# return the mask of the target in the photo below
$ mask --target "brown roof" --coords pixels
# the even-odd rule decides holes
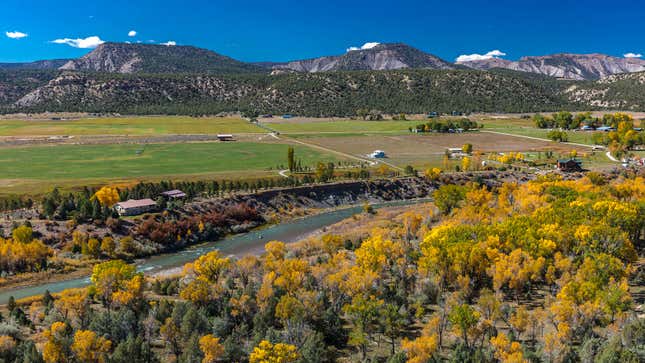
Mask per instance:
[[[124,209],[142,207],[156,205],[156,203],[153,199],[145,198],[147,199],[133,200],[131,199],[124,202],[120,202],[116,205]]]

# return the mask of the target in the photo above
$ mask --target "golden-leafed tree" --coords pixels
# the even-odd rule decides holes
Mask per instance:
[[[78,362],[87,363],[102,363],[106,362],[112,345],[111,341],[99,336],[94,332],[90,330],[79,330],[75,333],[71,349]]]
[[[299,355],[295,346],[289,344],[279,343],[273,344],[269,341],[263,340],[252,351],[249,358],[249,363],[291,363],[297,361]]]
[[[216,337],[211,334],[200,337],[199,343],[200,349],[204,355],[202,363],[214,363],[222,357],[224,353],[224,348],[217,337]]]
[[[96,191],[93,197],[97,199],[101,205],[107,207],[111,207],[118,202],[120,199],[117,188],[105,186]]]

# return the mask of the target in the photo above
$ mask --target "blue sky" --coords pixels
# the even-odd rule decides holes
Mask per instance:
[[[541,55],[562,52],[585,53],[597,52],[620,56],[627,53],[645,53],[645,29],[642,24],[645,8],[639,1],[615,0],[610,2],[594,0],[580,1],[563,0],[465,1],[461,0],[336,1],[266,1],[144,0],[78,1],[25,0],[4,2],[0,7],[0,63],[44,59],[78,57],[92,50],[75,47],[96,44],[98,38],[103,41],[175,42],[179,45],[193,45],[209,49],[245,61],[280,61],[344,53],[348,47],[361,45],[367,42],[403,42],[451,61],[463,54],[484,54],[495,49],[505,53],[507,59],[516,59],[524,55]],[[127,36],[132,29],[137,36]]]

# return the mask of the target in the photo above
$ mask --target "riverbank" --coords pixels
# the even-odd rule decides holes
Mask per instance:
[[[279,224],[347,208],[361,208],[364,203],[374,204],[427,198],[440,184],[462,184],[473,181],[493,186],[505,181],[522,182],[535,177],[529,174],[514,172],[478,172],[472,173],[445,174],[435,181],[416,177],[333,183],[263,191],[249,194],[232,195],[216,198],[198,198],[170,212],[171,221],[165,222],[168,217],[158,214],[120,220],[116,228],[87,224],[70,227],[70,223],[35,220],[29,220],[37,236],[57,251],[61,251],[77,231],[98,239],[108,236],[117,241],[127,236],[134,236],[134,242],[146,254],[130,256],[135,262],[153,260],[157,257],[176,254],[191,248],[229,238],[260,229],[264,230]],[[205,216],[241,207],[253,209],[260,217],[252,223],[244,219],[226,219],[226,223],[215,230],[200,234],[195,227],[180,240],[174,237],[170,245],[161,244],[156,235],[142,233],[142,226],[149,225],[149,230],[157,231],[167,223],[178,223],[189,220],[196,225],[204,220]],[[44,281],[51,284],[61,284],[91,274],[91,266],[79,267],[81,257],[67,254],[69,260],[79,261],[72,271],[63,267],[58,272],[50,270],[40,273],[33,273],[30,278],[18,277],[13,282],[11,277],[5,278],[0,288],[5,291],[27,288],[39,285]],[[5,220],[6,230],[10,230],[9,223]],[[10,221],[20,223],[25,221]]]
[[[292,243],[301,240],[323,227],[331,225],[362,212],[363,206],[359,204],[293,220],[240,234],[233,235],[225,239],[194,245],[178,252],[153,256],[137,263],[137,270],[147,275],[151,275],[182,266],[186,263],[194,260],[200,256],[213,250],[217,249],[226,255],[238,257],[250,254],[261,254],[264,250],[265,243],[274,240]],[[12,289],[3,289],[0,293],[0,304],[6,304],[10,296],[19,299],[42,294],[47,290],[52,293],[59,292],[66,289],[86,286],[90,283],[89,274],[76,278]],[[405,201],[391,201],[373,205],[376,210],[388,206],[409,205],[427,202],[427,199],[413,199]]]

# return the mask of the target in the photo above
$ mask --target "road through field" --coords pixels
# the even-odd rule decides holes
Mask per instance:
[[[403,169],[393,164],[386,162],[382,160],[376,161],[363,158],[336,150],[321,146],[317,144],[309,143],[299,140],[291,138],[286,138],[282,139],[275,132],[269,134],[276,139],[281,140],[285,140],[315,149],[335,154],[341,156],[345,157],[362,162],[366,162],[371,165],[375,165],[380,162],[400,171],[403,171]]]
[[[313,148],[332,153],[368,163],[371,165],[375,165],[380,162],[381,163],[389,166],[399,171],[403,171],[403,169],[395,165],[388,162],[382,160],[376,161],[363,158],[350,154],[318,145],[317,144],[309,143],[294,139],[289,139],[289,141],[297,143],[308,147]]]
[[[554,142],[552,140],[541,138],[523,135],[514,134],[495,131],[485,130],[480,130],[480,132],[510,136],[540,141],[550,142]],[[561,142],[561,144],[564,144],[589,148],[593,148],[595,146],[593,145],[583,144],[579,143],[567,142]]]
[[[521,138],[536,140],[549,142],[553,142],[552,140],[534,137],[529,136],[512,134],[493,131],[486,130],[482,130],[479,132],[484,132],[488,133],[504,135],[509,136],[513,136]],[[563,142],[560,144],[565,144],[569,145],[589,148],[593,148],[598,146],[578,143],[567,142]],[[606,155],[608,159],[614,162],[621,162],[615,158],[611,155],[609,151],[607,151]]]

